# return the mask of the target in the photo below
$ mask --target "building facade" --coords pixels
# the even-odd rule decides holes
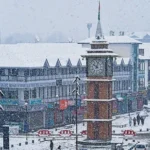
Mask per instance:
[[[86,74],[86,65],[79,60],[77,61],[76,65],[71,65],[73,61],[69,60],[68,61],[65,66],[62,66],[60,61],[57,60],[55,66],[49,66],[47,60],[46,60],[43,67],[8,67],[0,67],[0,87],[4,94],[4,96],[0,102],[4,108],[4,113],[5,123],[14,124],[18,123],[21,127],[23,129],[26,114],[28,112],[28,117],[29,129],[42,128],[42,127],[47,128],[52,127],[71,122],[73,117],[75,114],[74,110],[75,106],[74,100],[75,96],[71,93],[75,87],[72,82],[77,75],[81,78],[80,85],[79,108],[79,119],[82,120],[84,111],[84,104],[82,100],[86,97],[86,85],[84,81]],[[114,64],[113,71],[113,79],[115,79],[113,82],[113,96],[116,100],[114,101],[113,110],[113,114],[124,113],[128,111],[126,105],[122,104],[127,104],[126,95],[132,88],[132,64],[130,59],[124,58],[116,58],[113,63]],[[63,110],[59,110],[59,101],[68,99],[69,103],[67,109]],[[25,109],[25,102],[28,102],[27,111]],[[131,105],[135,106],[134,103]],[[136,110],[136,108],[132,110]]]

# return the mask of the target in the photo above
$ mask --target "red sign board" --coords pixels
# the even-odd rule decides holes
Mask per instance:
[[[60,100],[59,102],[60,110],[65,110],[68,106],[68,100]]]
[[[131,130],[125,130],[123,133],[124,137],[126,135],[130,135],[135,136],[136,132],[135,134],[135,131]]]
[[[49,136],[51,134],[49,130],[45,129],[43,130],[39,130],[38,132],[38,136]]]
[[[80,132],[82,135],[87,135],[87,130],[82,130],[84,131]]]
[[[70,130],[61,130],[59,133],[60,136],[71,136],[72,135],[72,131]]]

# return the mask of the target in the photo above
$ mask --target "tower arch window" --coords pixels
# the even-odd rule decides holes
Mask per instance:
[[[99,99],[99,83],[95,82],[94,85],[94,97],[95,99]]]

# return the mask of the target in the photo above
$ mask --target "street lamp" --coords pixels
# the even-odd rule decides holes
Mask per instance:
[[[28,118],[27,113],[28,103],[26,101],[25,103],[24,106],[25,104],[26,116],[26,122],[25,126],[26,124],[25,128],[26,126],[26,132],[25,130],[26,134],[26,142],[27,140],[27,130],[28,126],[27,122]]]
[[[59,104],[59,95],[58,94],[56,95],[57,101],[56,103]]]
[[[77,144],[78,138],[78,127],[77,122],[78,118],[77,109],[77,103],[78,105],[77,100],[79,93],[79,82],[77,82],[81,79],[77,76],[73,82],[75,85],[75,89],[71,92],[74,93],[75,93],[76,99],[75,97],[76,101],[76,150],[78,150],[78,142]]]
[[[56,114],[58,110],[56,109],[58,108],[57,105],[59,105],[59,95],[57,93],[56,97],[55,108],[55,119],[58,119],[56,118],[57,116]],[[56,125],[55,123],[55,130],[57,130]]]
[[[129,98],[131,90],[130,86],[129,88],[128,86],[128,99],[127,103],[128,101],[127,109],[128,107],[128,113],[130,117],[129,103]]]

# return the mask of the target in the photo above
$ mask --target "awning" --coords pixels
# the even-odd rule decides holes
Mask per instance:
[[[118,97],[117,100],[119,101],[123,101],[123,98],[122,97]]]
[[[118,94],[116,97],[118,101],[123,101],[123,98]]]
[[[114,101],[117,99],[113,97],[111,100]]]

